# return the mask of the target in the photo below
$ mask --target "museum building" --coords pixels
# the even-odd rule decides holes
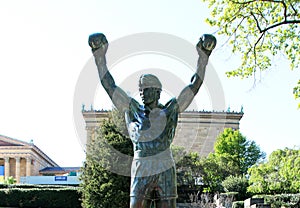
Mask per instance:
[[[26,142],[16,139],[1,135],[0,136],[0,182],[2,182],[6,179],[11,176],[16,179],[16,182],[19,183],[21,177],[28,176],[37,176],[41,175],[40,170],[51,167],[60,167],[50,158],[41,150],[31,142]]]
[[[186,111],[180,114],[179,115],[178,122],[173,143],[174,145],[184,147],[187,152],[198,152],[200,156],[205,156],[214,151],[214,146],[217,136],[224,131],[225,128],[231,128],[235,130],[239,129],[239,123],[244,114],[241,109],[241,112],[221,111],[223,112],[209,111]],[[32,178],[32,176],[56,176],[67,175],[71,176],[80,172],[80,167],[73,167],[65,168],[58,165],[32,142],[27,142],[1,135],[0,136],[0,183],[11,176],[16,179],[16,183],[20,183],[20,179],[25,178]],[[87,142],[97,136],[96,131],[99,127],[104,119],[107,119],[109,115],[109,111],[101,110],[86,110],[82,109],[82,114],[85,121],[87,136]]]
[[[174,145],[184,147],[186,151],[191,152],[197,152],[201,156],[206,156],[210,153],[214,151],[214,146],[217,136],[224,131],[225,128],[231,128],[238,131],[239,127],[240,121],[244,114],[242,108],[240,112],[229,111],[187,111],[180,113],[178,118],[178,122],[173,143]],[[96,129],[100,126],[103,119],[107,119],[109,115],[109,111],[103,110],[88,110],[82,109],[83,117],[85,121],[87,134],[87,143],[93,139],[97,136]]]

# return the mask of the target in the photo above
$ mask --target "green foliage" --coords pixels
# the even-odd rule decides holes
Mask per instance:
[[[236,196],[238,193],[239,192],[229,192],[225,193],[218,194],[215,196],[218,196],[218,200],[216,201],[217,207],[232,207],[232,204],[234,200],[235,202]]]
[[[16,183],[16,179],[11,176],[9,176],[4,182],[4,184],[15,184]]]
[[[117,112],[113,111],[108,120],[103,121],[100,128],[97,131],[95,139],[89,142],[88,149],[84,166],[81,177],[82,183],[82,188],[83,206],[86,208],[116,207],[125,208],[129,207],[130,173],[131,161],[131,157],[133,154],[132,144],[129,138],[121,132],[122,126],[124,124]]]
[[[176,163],[177,171],[177,183],[180,187],[180,185],[184,185],[188,186],[192,188],[195,188],[196,184],[195,183],[195,179],[198,177],[200,177],[199,169],[198,165],[199,157],[198,153],[187,153],[187,154],[183,156],[181,160],[180,160]],[[176,153],[173,152],[174,155],[176,155]]]
[[[286,148],[283,150],[279,150],[275,151],[270,155],[269,159],[266,163],[262,163],[252,167],[249,169],[250,179],[249,178],[250,185],[248,189],[249,192],[257,194],[261,193],[268,194],[294,193],[299,193],[300,187],[300,150],[294,149],[290,149]]]
[[[295,87],[294,86],[293,92],[295,99],[300,99],[300,79]],[[298,109],[300,109],[300,102],[298,105]]]
[[[209,154],[208,157],[204,157],[200,159],[199,164],[199,168],[201,172],[201,175],[203,179],[203,183],[204,183],[206,187],[206,191],[211,193],[222,192],[223,188],[221,184],[224,179],[228,176],[230,175],[229,170],[230,168],[220,163],[214,154]]]
[[[289,208],[299,208],[300,204],[300,193],[296,193],[298,194],[284,194],[266,195],[259,195],[253,196],[253,198],[255,197],[260,198],[264,198],[264,202],[271,205],[271,208],[280,208],[284,207]]]
[[[230,128],[226,128],[223,133],[218,136],[214,147],[215,153],[214,153],[218,161],[223,165],[230,168],[231,175],[242,175],[247,173],[248,168],[258,162],[265,157],[265,153],[261,151],[254,141],[247,140],[238,130],[234,130]]]
[[[56,207],[77,208],[81,207],[79,199],[80,195],[78,191],[79,187],[55,187],[51,188],[50,186],[35,186],[27,187],[15,185],[12,186],[10,185],[5,188],[3,186],[0,190],[0,207],[42,207],[49,208]]]
[[[218,136],[214,148],[215,152],[209,154],[206,158],[201,158],[198,165],[200,174],[203,178],[204,184],[208,186],[208,191],[213,193],[216,192],[220,192],[224,191],[223,188],[222,183],[229,175],[235,176],[239,176],[247,174],[247,169],[264,158],[265,153],[261,152],[259,148],[254,141],[250,141],[245,138],[238,130],[235,131],[231,129],[224,129],[224,132]]]
[[[186,152],[184,147],[178,146],[171,144],[171,148],[170,146],[174,160],[177,164],[178,165],[180,166],[182,163],[183,158],[187,155],[189,154]]]
[[[198,184],[196,182],[198,178],[198,182],[201,182],[201,176],[199,172],[199,167],[198,165],[199,157],[198,153],[187,153],[184,149],[183,147],[176,146],[172,145],[171,147],[173,155],[174,160],[176,161],[177,183],[177,189],[178,195],[177,202],[180,203],[192,203],[190,195],[197,195],[198,192],[201,191],[202,187]]]
[[[54,189],[59,189],[68,188],[64,185],[54,185],[50,184],[52,185],[35,184],[0,184],[0,189],[12,188],[27,189],[47,189],[45,188]],[[71,188],[72,188],[72,186],[68,186]],[[76,189],[76,186],[75,187]]]
[[[232,208],[244,208],[244,201],[235,201],[234,203],[233,201]]]
[[[244,200],[249,197],[249,194],[247,194],[248,180],[246,177],[242,176],[235,176],[229,175],[223,182],[222,180],[222,185],[225,191],[228,192],[235,192],[239,193],[236,196],[236,200]]]
[[[300,62],[300,37],[299,33],[300,17],[300,4],[299,0],[284,0],[280,1],[270,0],[213,0],[202,0],[208,2],[211,9],[211,17],[206,20],[209,24],[218,28],[218,34],[227,36],[229,45],[231,45],[233,53],[239,52],[243,54],[240,66],[235,70],[227,72],[228,77],[237,77],[246,78],[255,75],[259,71],[263,71],[270,68],[273,60],[276,55],[285,55],[289,61],[291,70],[299,68]],[[298,91],[294,91],[295,98],[300,98]],[[299,82],[297,86],[299,87]]]

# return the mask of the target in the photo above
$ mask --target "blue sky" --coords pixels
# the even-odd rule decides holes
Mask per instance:
[[[87,41],[89,34],[96,32],[104,32],[110,42],[135,33],[150,32],[167,33],[196,44],[200,36],[204,33],[212,33],[216,30],[205,23],[204,19],[210,15],[206,5],[199,0],[182,1],[178,0],[152,1],[129,0],[125,1],[118,0],[104,1],[89,0],[85,1],[63,1],[11,0],[0,2],[0,19],[1,23],[0,44],[0,93],[1,97],[0,112],[0,134],[26,141],[33,139],[34,143],[61,166],[80,166],[85,156],[74,124],[73,107],[73,98],[76,85],[81,72],[91,58],[91,53]],[[263,151],[270,153],[279,148],[300,146],[299,133],[300,110],[297,110],[297,103],[292,96],[292,89],[299,78],[299,71],[290,71],[287,61],[283,58],[276,58],[272,69],[262,74],[253,88],[253,77],[246,80],[228,79],[224,73],[239,65],[239,54],[231,54],[228,48],[219,44],[211,56],[210,61],[218,75],[224,91],[226,105],[224,111],[228,108],[238,112],[243,105],[244,115],[240,124],[240,129],[243,135],[257,143]],[[211,110],[204,92],[196,96],[204,104],[198,108]],[[95,99],[94,108],[109,108],[110,104],[100,98]],[[130,67],[130,59],[122,67]],[[88,108],[92,104],[87,101],[83,101]],[[216,36],[221,44],[224,38]],[[80,111],[82,106],[74,106]],[[173,66],[173,62],[168,65]]]

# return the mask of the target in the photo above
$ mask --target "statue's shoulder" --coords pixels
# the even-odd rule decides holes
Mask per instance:
[[[170,99],[165,105],[165,107],[167,107],[171,105],[173,105],[177,103],[177,99],[174,97]]]
[[[131,98],[129,105],[129,111],[134,112],[141,111],[143,110],[143,106],[136,100],[133,98]]]
[[[165,104],[164,108],[169,111],[177,111],[179,107],[178,104],[177,100],[174,96],[174,98],[172,98]]]

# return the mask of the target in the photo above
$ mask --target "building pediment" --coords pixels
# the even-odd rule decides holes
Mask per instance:
[[[25,155],[29,156],[30,155],[34,157],[32,158],[39,158],[39,160],[43,161],[49,165],[46,166],[58,166],[57,164],[42,151],[36,146],[31,142],[26,142],[16,139],[2,135],[0,135],[0,156],[4,157],[6,155],[7,157],[11,157],[12,155],[17,154],[21,155],[23,158],[22,154]]]
[[[22,141],[12,138],[1,135],[0,136],[0,146],[27,146],[31,144],[29,143]]]
[[[8,142],[0,140],[0,146],[20,146],[22,145],[11,143],[12,142]]]

